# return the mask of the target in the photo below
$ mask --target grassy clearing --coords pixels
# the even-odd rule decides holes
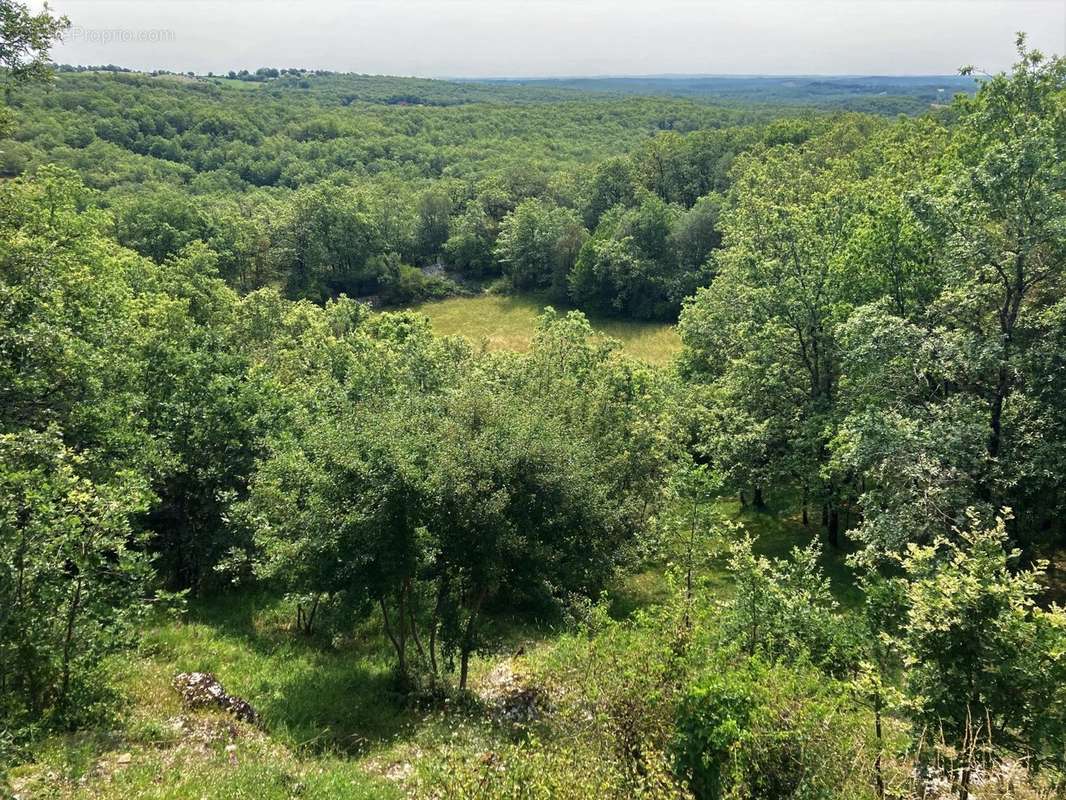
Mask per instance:
[[[400,798],[400,780],[408,778],[422,754],[457,746],[465,752],[479,752],[497,745],[500,732],[472,709],[448,704],[420,707],[392,689],[392,655],[373,623],[344,636],[304,636],[294,631],[294,604],[267,594],[246,593],[192,603],[180,620],[167,619],[146,633],[138,653],[117,657],[106,666],[126,704],[113,728],[50,738],[38,747],[31,762],[0,776],[0,797],[39,798],[166,798],[196,800],[207,797],[270,800],[277,798]],[[215,673],[229,692],[248,699],[262,716],[261,729],[236,721],[224,714],[184,710],[171,684],[174,675],[187,670]],[[550,644],[551,629],[502,617],[490,621],[488,633],[500,654],[512,652],[520,645],[530,654]],[[500,659],[499,653],[473,659],[471,679],[476,686]]]
[[[164,621],[146,634],[139,652],[110,664],[127,707],[113,729],[51,738],[39,747],[34,762],[13,769],[0,789],[21,798],[167,798],[189,800],[204,798],[398,798],[407,795],[407,779],[443,752],[474,758],[509,747],[509,733],[473,709],[446,704],[430,708],[413,705],[391,688],[391,655],[373,622],[342,636],[303,636],[295,633],[293,603],[264,594],[243,593],[192,604],[181,619]],[[483,683],[497,666],[522,647],[527,664],[551,656],[558,634],[552,623],[497,615],[489,623],[492,651],[474,660],[471,685]],[[768,556],[786,556],[793,546],[807,544],[818,528],[804,528],[784,497],[762,512],[741,509],[737,500],[723,499],[715,505],[719,517],[743,523],[757,538],[757,551]],[[177,671],[213,671],[230,692],[248,699],[263,717],[261,730],[216,714],[184,711],[170,683]],[[613,616],[622,617],[665,600],[670,590],[662,565],[651,564],[620,582],[611,592]],[[822,563],[844,607],[858,599],[842,554],[826,550]],[[703,585],[719,596],[732,591],[723,558],[709,564]]]
[[[457,297],[415,306],[417,310],[429,317],[436,332],[443,335],[463,335],[476,344],[483,343],[488,349],[523,351],[529,348],[537,317],[548,303],[540,298],[483,293],[472,297]],[[592,326],[603,334],[620,340],[628,354],[656,365],[668,363],[680,349],[680,340],[674,326],[668,324],[591,318]]]
[[[218,77],[207,78],[208,81],[220,86],[242,90],[257,90],[266,84],[261,82],[257,82]]]
[[[829,581],[833,594],[843,610],[861,607],[863,598],[845,558],[854,548],[847,541],[839,551],[826,544],[825,535],[813,517],[809,526],[803,526],[801,514],[788,497],[770,498],[767,508],[760,510],[741,506],[738,498],[721,498],[715,504],[715,515],[721,520],[740,524],[755,538],[754,552],[768,558],[789,558],[793,548],[806,546],[816,539],[822,543],[820,565]],[[640,608],[665,601],[670,590],[663,565],[653,564],[627,576],[611,594],[611,612],[614,617],[621,618]],[[700,577],[705,590],[721,597],[729,596],[733,590],[725,553],[709,561]]]
[[[864,598],[855,581],[855,575],[846,562],[846,556],[855,550],[854,546],[842,534],[842,548],[836,549],[829,546],[817,520],[817,510],[813,508],[809,526],[803,526],[801,511],[793,505],[788,497],[771,498],[766,509],[758,511],[750,507],[742,508],[738,499],[720,500],[716,507],[722,517],[741,524],[756,537],[755,552],[770,558],[788,558],[794,546],[805,547],[814,539],[822,544],[819,562],[829,582],[836,600],[846,609],[859,608]],[[719,564],[718,585],[722,591],[728,590],[729,579],[723,561]]]
[[[42,763],[17,769],[10,779],[11,795],[21,798],[86,798],[161,800],[288,800],[292,798],[367,800],[386,800],[403,796],[386,780],[372,777],[354,761],[333,756],[307,757],[291,751],[257,730],[216,714],[202,713],[186,718],[184,722],[168,721],[108,735],[83,735],[52,739],[40,755]]]

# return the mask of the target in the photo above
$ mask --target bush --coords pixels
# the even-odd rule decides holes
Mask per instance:
[[[688,781],[694,796],[703,800],[722,798],[820,798],[864,796],[872,791],[864,771],[855,768],[865,744],[859,715],[852,706],[845,686],[812,669],[768,665],[755,658],[738,667],[720,664],[695,682],[678,707],[675,759],[677,773]]]
[[[450,279],[434,275],[427,275],[417,268],[404,264],[396,264],[382,284],[380,295],[382,302],[389,306],[401,306],[431,300],[442,299],[460,293],[460,287]]]

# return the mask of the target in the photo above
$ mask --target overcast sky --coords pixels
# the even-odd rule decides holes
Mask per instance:
[[[539,76],[629,74],[949,74],[968,63],[993,72],[1012,64],[1014,31],[1028,31],[1032,44],[1050,53],[1063,53],[1066,36],[1066,0],[639,0],[306,0],[300,3],[271,0],[52,0],[52,9],[69,17],[73,27],[53,53],[56,62],[88,64],[112,63],[137,68],[205,72],[266,66],[294,66],[380,74],[430,76]]]

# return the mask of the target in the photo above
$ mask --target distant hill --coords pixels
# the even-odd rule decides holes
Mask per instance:
[[[450,106],[477,103],[527,104],[588,100],[590,93],[604,99],[632,96],[669,97],[719,105],[745,106],[749,112],[761,105],[764,111],[786,107],[855,111],[888,115],[922,113],[934,105],[948,103],[956,93],[974,93],[978,79],[956,75],[905,76],[747,75],[671,75],[540,78],[423,78],[346,73],[318,70],[262,68],[256,71],[203,76],[163,71],[151,73],[153,77],[203,82],[237,88],[264,89],[277,96],[292,89],[310,91],[323,102],[340,104],[365,103],[404,106]],[[95,67],[58,65],[59,73],[111,72],[138,75],[147,74],[112,65]]]
[[[974,93],[978,84],[975,78],[956,75],[946,76],[713,76],[666,75],[662,76],[474,79],[469,82],[502,86],[519,86],[560,90],[567,89],[612,94],[672,96],[717,102],[760,103],[779,105],[805,105],[822,108],[841,109],[882,113],[918,113],[933,104],[948,102],[957,93]]]

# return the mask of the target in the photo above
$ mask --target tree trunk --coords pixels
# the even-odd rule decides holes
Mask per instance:
[[[446,593],[446,584],[442,578],[438,588],[438,593],[436,603],[434,608],[430,625],[429,642],[429,656],[432,673],[435,677],[439,675],[439,669],[436,654],[437,649],[436,642],[440,616],[441,611]]]
[[[422,643],[420,635],[419,635],[413,599],[408,604],[408,616],[411,628],[412,638],[423,664],[427,663],[427,655]],[[408,593],[410,594],[411,580],[407,579]]]
[[[1001,444],[1002,415],[1005,398],[1009,390],[1010,377],[1006,365],[1000,367],[997,384],[991,405],[990,432],[987,448],[988,454],[994,458],[999,455]]]
[[[755,486],[753,489],[753,507],[759,510],[764,510],[766,506],[761,486]]]
[[[830,508],[829,514],[828,535],[828,540],[831,546],[835,548],[839,548],[839,539],[840,517],[838,508],[835,505]]]
[[[467,685],[470,650],[464,646],[461,651],[460,662],[460,672],[459,691],[465,691]]]
[[[79,572],[72,595],[67,615],[63,647],[62,666],[62,674],[60,694],[60,706],[65,704],[68,694],[70,679],[70,667],[76,617],[80,607],[82,596],[82,576]]]
[[[319,604],[322,598],[322,594],[316,594],[311,604],[311,611],[307,616],[305,623],[307,627],[305,632],[309,637],[314,631],[314,617],[319,611]]]
[[[460,678],[459,687],[460,691],[465,691],[467,687],[469,657],[473,649],[474,640],[480,609],[488,590],[482,590],[477,597],[470,612],[470,616],[465,630],[461,647],[460,662]]]
[[[405,650],[402,642],[394,633],[391,626],[384,596],[379,598],[379,602],[383,618],[383,626],[388,637],[397,653],[398,665],[398,670],[402,676],[407,676],[407,670]]]
[[[809,527],[808,503],[809,495],[808,487],[804,484],[803,488],[802,507],[802,523],[804,527]]]
[[[990,410],[990,432],[986,451],[993,459],[999,456],[1002,438],[1002,414],[1005,401],[1012,389],[1012,378],[1009,368],[1009,361],[1011,357],[1013,334],[1027,287],[1032,287],[1026,280],[1027,255],[1025,251],[1016,253],[1013,274],[999,312],[999,319],[1002,345],[1001,360]]]
[[[406,588],[401,588],[398,604],[398,616],[397,614],[398,635],[400,647],[404,654],[404,663],[406,667],[406,650],[407,642],[406,629],[407,625],[406,620]],[[402,671],[406,674],[406,668]]]
[[[874,710],[875,722],[875,733],[878,749],[875,761],[875,781],[878,800],[884,800],[885,796],[885,789],[882,765],[882,753],[883,745],[882,732],[881,699],[880,691],[878,691],[875,700]]]
[[[972,769],[972,765],[967,763],[962,770],[960,782],[959,800],[968,800],[969,794],[969,790],[971,779]]]

